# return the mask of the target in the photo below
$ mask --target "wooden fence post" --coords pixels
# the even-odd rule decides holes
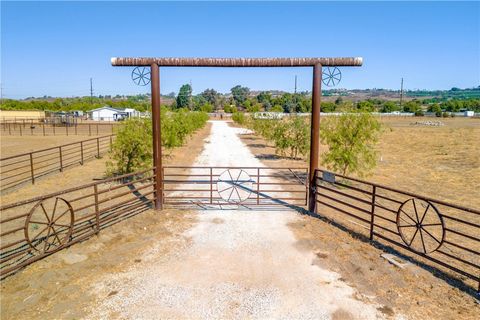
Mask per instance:
[[[19,125],[20,132],[20,136],[22,136],[22,127],[23,126]]]
[[[66,135],[68,136],[69,135],[68,128],[68,122],[66,125]]]
[[[33,154],[31,153],[29,154],[30,158],[30,162],[31,172],[31,176],[32,184],[36,183],[35,182],[34,172],[33,161]]]
[[[97,137],[99,134],[99,125],[97,122],[96,131]]]
[[[42,123],[43,136],[47,135],[45,133],[45,123]]]
[[[56,133],[55,128],[55,123],[52,124],[53,130],[53,134],[55,137]]]
[[[373,241],[374,225],[375,208],[375,204],[376,198],[375,200],[376,194],[376,187],[374,184],[372,190],[371,208],[371,212],[370,229],[370,234],[369,239]]]
[[[91,136],[91,124],[88,124],[89,128],[89,136]]]

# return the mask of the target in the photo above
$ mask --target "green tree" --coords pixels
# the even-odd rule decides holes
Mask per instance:
[[[243,87],[239,85],[235,86],[236,87],[231,88],[231,92],[234,100],[237,106],[243,106],[244,102],[247,100],[250,89],[247,87]]]
[[[390,113],[394,111],[399,111],[400,108],[399,108],[395,102],[390,101],[386,101],[381,107],[380,112],[385,113]]]
[[[324,120],[320,128],[320,138],[323,144],[328,145],[328,150],[321,157],[322,164],[334,171],[339,172],[344,175],[351,174],[355,174],[362,176],[375,167],[376,163],[376,156],[375,145],[378,141],[381,130],[381,124],[372,114],[365,112],[349,112],[337,117],[330,117]]]
[[[191,86],[189,84],[186,84],[182,85],[179,91],[179,93],[176,99],[177,104],[177,108],[190,108],[190,106],[192,90]]]
[[[414,113],[420,109],[420,107],[417,101],[415,100],[411,100],[413,101],[409,101],[406,103],[405,104],[403,108],[404,109],[403,111],[405,112]]]
[[[110,151],[110,159],[107,163],[107,175],[122,175],[149,168],[152,164],[152,132],[150,119],[142,118],[135,118],[124,121],[118,130]]]
[[[264,110],[269,111],[272,106],[272,98],[270,93],[263,91],[256,96],[258,102],[263,105]]]
[[[212,89],[206,89],[200,94],[205,100],[207,102],[213,106],[217,107],[218,106],[219,94],[216,90]]]

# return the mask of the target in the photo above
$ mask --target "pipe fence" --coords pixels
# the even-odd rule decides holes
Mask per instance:
[[[77,165],[83,165],[85,161],[97,158],[109,151],[113,141],[114,135],[109,135],[81,141],[35,151],[7,157],[0,159],[0,191],[4,191],[16,187],[25,183],[35,183],[36,179],[49,174],[57,172],[62,172],[66,168]]]
[[[0,207],[0,276],[3,278],[23,267],[73,244],[86,239],[98,233],[103,229],[117,222],[152,208],[152,197],[154,193],[154,183],[152,177],[152,169],[108,179],[35,198],[18,202]]]
[[[382,185],[348,177],[322,170],[316,170],[316,212],[333,220],[358,233],[365,235],[371,240],[376,240],[393,246],[433,264],[454,272],[463,280],[472,280],[476,282],[480,291],[480,210],[457,205]]]
[[[90,136],[110,134],[115,134],[118,124],[116,123],[75,123],[53,124],[31,120],[29,121],[25,121],[19,122],[4,122],[0,123],[0,135],[19,136],[51,136],[64,135],[68,136],[73,135],[81,135]]]

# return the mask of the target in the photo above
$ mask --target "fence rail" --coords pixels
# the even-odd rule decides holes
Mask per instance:
[[[428,262],[455,272],[465,279],[476,281],[480,288],[480,210],[460,206],[382,185],[340,175],[321,170],[316,170],[316,194],[317,212],[357,232],[368,236],[371,240],[375,239],[414,254],[423,258]]]
[[[114,136],[109,135],[63,145],[7,157],[0,159],[0,191],[4,191],[16,187],[25,183],[35,183],[36,179],[54,172],[62,172],[65,168],[77,165],[83,165],[85,161],[98,158],[109,150]]]
[[[152,207],[154,184],[152,177],[152,169],[104,180],[55,193],[7,205],[0,207],[0,274],[2,278],[25,266],[97,233],[102,229],[118,221],[129,217]]]
[[[305,206],[307,202],[307,187],[305,182],[308,172],[308,168],[266,167],[200,167],[164,166],[163,171],[163,191],[164,195],[163,200],[165,204],[180,205],[196,204],[205,205],[238,205],[247,206],[258,205],[262,206],[275,205],[292,205]]]
[[[14,122],[4,122],[0,123],[0,135],[21,136],[51,136],[64,135],[68,136],[73,135],[81,135],[90,136],[110,134],[114,134],[118,125],[117,123],[75,123],[55,124],[51,124],[31,119],[30,121]]]

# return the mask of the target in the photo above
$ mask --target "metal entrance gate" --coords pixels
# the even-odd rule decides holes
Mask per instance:
[[[260,206],[285,205],[306,206],[308,194],[308,168],[268,167],[206,167],[196,166],[192,167],[180,166],[163,166],[163,203],[167,205],[223,205]]]

